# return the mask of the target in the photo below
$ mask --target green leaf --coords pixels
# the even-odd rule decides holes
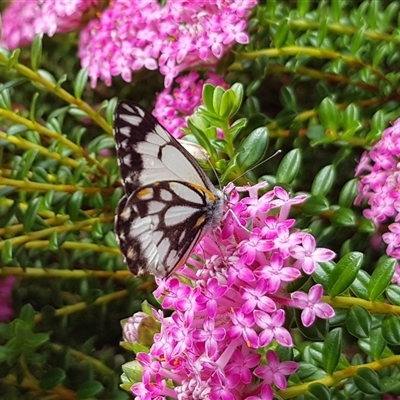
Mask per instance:
[[[40,66],[42,54],[42,35],[36,35],[33,40],[32,42],[31,49],[31,62],[32,70],[36,72]]]
[[[317,174],[312,184],[311,190],[311,194],[313,195],[326,196],[331,189],[335,181],[336,177],[336,171],[334,165],[328,165],[321,169]]]
[[[358,297],[365,300],[369,300],[368,286],[370,281],[370,276],[366,271],[362,270],[360,270],[355,280],[350,287],[351,291]]]
[[[118,99],[114,97],[108,100],[107,105],[105,111],[105,117],[108,124],[112,126],[113,124],[113,118],[116,106],[117,106],[118,100]]]
[[[381,358],[386,346],[386,342],[383,337],[381,328],[372,329],[370,333],[368,338],[358,340],[358,345],[362,351],[371,356],[374,360],[378,360]]]
[[[363,393],[372,395],[381,393],[380,388],[379,378],[378,374],[374,371],[368,368],[359,368],[353,378],[355,384],[357,388],[363,392]]]
[[[311,1],[309,0],[302,0],[298,2],[297,3],[297,9],[301,18],[304,18],[309,10],[310,9]]]
[[[31,304],[27,304],[23,306],[19,314],[19,318],[21,319],[28,324],[33,327],[34,323],[34,321],[35,311]]]
[[[386,291],[386,295],[389,300],[395,305],[399,306],[400,304],[400,286],[399,286],[396,284],[391,284]]]
[[[68,202],[67,211],[72,221],[76,221],[79,215],[81,209],[83,198],[84,195],[82,191],[77,191],[73,193]]]
[[[287,19],[283,18],[279,20],[277,29],[276,30],[274,38],[274,43],[276,48],[280,48],[284,46],[288,37],[289,33],[289,23]]]
[[[202,97],[205,107],[211,112],[215,113],[214,107],[213,104],[214,93],[215,89],[213,85],[209,84],[205,84],[203,87]]]
[[[88,381],[80,385],[77,392],[78,398],[79,399],[90,399],[88,398],[94,397],[98,395],[104,391],[104,387],[101,382],[93,380],[92,381]]]
[[[46,390],[46,391],[50,390],[63,383],[66,378],[66,374],[63,369],[55,367],[52,367],[51,369],[43,374],[40,380],[39,385],[42,390]]]
[[[349,208],[352,206],[357,195],[357,187],[358,179],[355,178],[345,183],[342,188],[340,193],[339,198],[338,204],[342,207]]]
[[[385,317],[382,323],[382,333],[383,337],[389,344],[396,345],[400,345],[400,318],[397,314],[393,313],[388,313]]]
[[[333,224],[338,227],[355,227],[357,222],[357,219],[353,209],[341,207],[334,211],[334,212],[331,219],[332,223]]]
[[[327,198],[322,196],[309,196],[305,201],[303,204],[303,213],[308,216],[311,216],[318,215],[328,210],[329,210],[329,203]]]
[[[342,346],[342,328],[335,328],[326,335],[323,346],[322,351],[322,364],[324,368],[328,374],[332,374],[335,370],[339,362]]]
[[[369,335],[372,325],[372,318],[370,313],[364,308],[357,305],[352,306],[347,314],[346,322],[346,326],[350,334],[358,338],[365,338]]]
[[[59,248],[58,235],[57,231],[53,231],[50,236],[49,239],[49,249],[52,250],[58,250]]]
[[[13,261],[13,251],[12,244],[9,240],[5,240],[7,241],[4,241],[3,247],[1,251],[1,257],[4,263],[9,263]]]
[[[243,99],[244,93],[244,89],[242,84],[240,83],[234,83],[230,88],[229,90],[233,92],[235,95],[232,102],[230,109],[230,113],[227,118],[231,118],[237,113],[241,106]]]
[[[26,339],[26,345],[31,348],[35,348],[35,349],[41,346],[50,340],[50,334],[48,333],[35,333],[31,335]]]
[[[337,109],[336,105],[331,98],[327,97],[320,102],[319,109],[318,109],[320,120],[325,129],[332,132],[336,132],[338,129],[340,119],[339,117],[339,113]]]
[[[369,297],[371,301],[375,301],[378,296],[379,296],[386,290],[390,283],[395,271],[397,262],[395,259],[386,256],[382,256],[379,260],[376,267],[371,276],[371,279],[368,286]]]
[[[299,149],[293,149],[284,156],[280,163],[276,173],[276,178],[277,182],[291,184],[296,177],[301,167],[301,153]]]
[[[212,103],[214,112],[217,116],[222,116],[222,112],[221,114],[223,103],[222,105],[222,100],[225,93],[225,91],[222,87],[218,86],[214,88],[214,90]]]
[[[320,383],[315,383],[308,386],[307,391],[304,395],[304,399],[309,400],[331,400],[332,398],[330,391],[326,386]],[[299,2],[302,3],[302,1]]]
[[[74,94],[77,99],[81,99],[84,90],[85,90],[88,80],[88,72],[86,68],[82,68],[77,74],[74,83],[73,87],[74,91]]]
[[[363,254],[359,252],[351,252],[342,257],[331,272],[328,282],[327,290],[330,296],[334,297],[342,293],[352,284],[356,277],[358,272],[362,265],[363,258]]]
[[[13,51],[9,57],[7,64],[7,69],[10,70],[14,68],[18,63],[19,61],[20,49],[17,49]]]
[[[30,200],[28,207],[26,210],[23,221],[24,232],[30,232],[37,216],[40,204],[40,198],[35,198]]]
[[[259,162],[260,162],[264,155],[268,147],[269,138],[269,134],[266,128],[262,127],[257,129],[256,129],[250,133],[237,150],[238,154],[237,163],[242,171],[248,171]]]

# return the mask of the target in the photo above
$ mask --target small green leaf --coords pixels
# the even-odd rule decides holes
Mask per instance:
[[[312,216],[321,214],[329,209],[329,203],[327,198],[323,196],[309,196],[305,201],[303,204],[303,213],[308,216]]]
[[[214,90],[212,103],[214,112],[217,116],[221,116],[222,100],[223,97],[225,93],[225,91],[222,87],[218,86],[214,88]]]
[[[113,118],[116,106],[117,106],[118,100],[118,99],[114,97],[108,100],[107,105],[105,111],[105,117],[108,124],[112,126],[113,124]]]
[[[358,180],[356,179],[352,179],[344,184],[340,192],[338,204],[342,207],[350,208],[353,205],[355,197],[357,196],[357,184]]]
[[[76,221],[79,215],[81,209],[83,197],[83,192],[81,191],[77,191],[73,193],[68,202],[67,210],[70,217],[72,221]]]
[[[237,163],[242,171],[247,171],[260,162],[264,155],[268,147],[269,137],[268,130],[264,127],[262,127],[257,129],[250,133],[237,150],[238,154]]]
[[[302,0],[297,3],[297,7],[300,17],[303,18],[305,17],[310,8],[311,2],[310,0]]]
[[[93,224],[91,233],[93,238],[97,239],[101,239],[104,235],[102,225],[99,221],[100,220],[96,220]]]
[[[28,336],[26,341],[26,345],[31,348],[37,348],[41,346],[50,340],[50,334],[48,333],[35,333],[33,334]]]
[[[334,372],[339,362],[340,357],[342,348],[342,328],[335,328],[326,335],[323,346],[322,353],[322,364],[327,373],[330,375]]]
[[[63,383],[66,377],[66,375],[63,369],[55,367],[53,367],[48,371],[43,374],[40,380],[39,385],[42,390],[46,390],[46,391],[50,390]]]
[[[351,290],[356,296],[365,300],[369,300],[368,287],[370,280],[370,276],[366,271],[362,270],[360,270],[357,275],[356,279],[355,280],[350,287]]]
[[[399,286],[396,284],[391,284],[386,291],[386,295],[389,300],[394,304],[398,306],[400,306],[400,286]]]
[[[3,246],[1,253],[1,256],[4,263],[9,263],[13,261],[13,253],[12,244],[9,240],[5,240]]]
[[[20,49],[15,49],[11,54],[8,59],[7,65],[7,69],[10,70],[14,68],[18,63],[19,61]]]
[[[213,105],[214,92],[215,90],[214,86],[210,84],[205,84],[203,87],[203,91],[202,96],[203,102],[207,109],[211,112],[215,113],[215,111]]]
[[[315,383],[308,386],[307,391],[304,395],[304,399],[307,400],[331,400],[332,398],[330,391],[326,386],[320,383]],[[302,4],[302,1],[298,2]]]
[[[368,337],[370,331],[372,326],[372,318],[370,313],[364,308],[357,305],[352,306],[347,314],[346,322],[346,326],[350,334],[358,338],[364,338]]]
[[[42,35],[37,35],[34,38],[33,42],[32,40],[31,51],[31,62],[32,70],[37,71],[39,67],[41,62],[42,52]]]
[[[389,344],[396,345],[400,345],[400,318],[397,314],[389,313],[385,317],[382,323],[382,333],[383,337]]]
[[[370,331],[369,337],[359,340],[358,343],[359,348],[375,360],[379,360],[381,358],[386,346],[386,342],[383,337],[381,328],[377,328]]]
[[[29,325],[33,327],[34,323],[34,321],[35,311],[31,304],[25,304],[22,308],[19,314],[19,318],[21,319]]]
[[[378,374],[374,371],[368,368],[359,368],[356,373],[353,377],[354,382],[357,388],[366,394],[375,395],[381,393],[380,388],[379,378]]]
[[[276,178],[277,182],[291,184],[296,177],[301,167],[301,153],[299,149],[293,149],[284,156],[280,163],[276,173]]]
[[[368,286],[369,297],[371,301],[375,301],[377,297],[381,295],[385,291],[389,285],[394,274],[396,267],[397,261],[394,259],[386,256],[382,256],[379,260],[377,265],[371,276],[371,279]]]
[[[52,250],[58,250],[59,248],[58,235],[57,231],[53,231],[49,238],[49,249]]]
[[[98,395],[104,391],[104,387],[101,382],[93,380],[92,381],[88,381],[80,385],[77,392],[78,398],[78,399],[82,400],[87,399],[94,397]]]
[[[276,30],[274,38],[274,43],[276,48],[280,48],[284,46],[288,37],[289,33],[289,23],[287,19],[283,18],[279,20],[277,29]]]
[[[242,84],[240,83],[235,83],[230,87],[229,91],[232,91],[235,95],[232,99],[231,110],[230,108],[230,113],[227,118],[231,118],[237,113],[241,106],[243,99],[244,93],[244,89]]]
[[[352,284],[356,277],[358,272],[361,267],[363,259],[363,254],[359,252],[351,252],[342,257],[331,272],[328,282],[328,286],[327,289],[330,296],[334,297],[342,293]]]
[[[28,207],[26,210],[23,222],[24,231],[26,232],[30,232],[37,216],[40,204],[40,198],[35,198],[30,200]]]
[[[73,88],[74,90],[74,94],[77,99],[81,99],[84,90],[85,90],[88,80],[88,72],[86,68],[83,68],[77,73]]]
[[[355,227],[357,222],[357,219],[353,209],[341,207],[334,211],[334,212],[331,219],[332,223],[334,226],[343,227]]]
[[[334,165],[328,165],[321,169],[317,174],[312,184],[311,190],[311,194],[315,195],[326,196],[332,187],[335,181],[336,177],[336,171]]]
[[[338,111],[336,105],[331,98],[327,97],[320,102],[319,109],[318,109],[320,120],[325,129],[332,132],[336,132],[338,128],[340,119]]]

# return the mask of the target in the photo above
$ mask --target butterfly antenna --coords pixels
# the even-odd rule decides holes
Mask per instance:
[[[232,184],[234,182],[245,175],[246,174],[251,171],[268,161],[276,156],[282,152],[280,149],[267,158],[259,162],[255,165],[240,175],[236,177],[232,182],[231,180]]]

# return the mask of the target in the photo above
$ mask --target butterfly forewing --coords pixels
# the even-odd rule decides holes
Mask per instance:
[[[114,129],[117,153],[125,194],[118,205],[115,226],[115,232],[122,252],[130,270],[136,275],[148,272],[157,276],[166,276],[184,263],[194,247],[209,228],[217,225],[222,216],[223,196],[220,191],[216,190],[196,161],[157,121],[154,117],[132,102],[122,100],[117,107],[115,114]]]

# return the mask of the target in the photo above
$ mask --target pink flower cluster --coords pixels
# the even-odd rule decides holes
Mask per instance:
[[[92,6],[97,6],[99,0],[49,0],[21,1],[13,0],[3,13],[2,18],[3,25],[1,45],[11,50],[21,46],[30,44],[36,34],[46,34],[52,37],[56,32],[65,33],[78,28],[82,23],[82,15]]]
[[[144,67],[150,70],[158,69],[165,77],[165,86],[169,87],[176,76],[185,69],[214,64],[236,43],[249,43],[249,37],[245,32],[249,11],[257,4],[257,0],[206,0],[196,1],[168,0],[162,8],[157,0],[138,0],[134,1],[114,0],[102,14],[98,20],[92,20],[81,34],[78,53],[83,67],[87,68],[93,87],[99,78],[109,85],[113,76],[121,76],[126,82],[130,82],[132,73]]]
[[[157,97],[153,114],[162,125],[166,128],[168,132],[176,138],[180,138],[184,135],[182,129],[187,128],[186,117],[193,115],[194,111],[201,103],[203,86],[207,83],[217,86],[221,86],[227,89],[228,85],[224,82],[223,78],[217,75],[211,71],[207,71],[208,78],[205,80],[200,79],[200,75],[195,71],[191,71],[189,74],[178,77],[175,81],[176,85],[164,89]]]
[[[12,276],[9,276],[0,280],[0,322],[6,321],[11,319],[14,315],[12,300],[12,291],[16,281],[16,278]]]
[[[306,196],[290,197],[286,191],[279,187],[259,196],[258,191],[266,187],[265,181],[252,187],[234,188],[231,183],[225,191],[230,194],[227,214],[219,229],[204,237],[195,250],[195,256],[171,278],[156,280],[159,286],[155,293],[163,308],[175,310],[171,316],[165,317],[161,311],[155,313],[155,318],[161,325],[161,331],[154,335],[154,342],[148,353],[137,353],[137,360],[143,368],[142,380],[131,387],[138,400],[173,398],[182,399],[220,399],[243,400],[272,399],[274,390],[287,388],[286,376],[293,374],[299,366],[293,361],[281,362],[273,348],[279,346],[292,347],[293,343],[290,333],[285,327],[286,316],[285,307],[302,309],[301,319],[305,326],[310,326],[317,317],[327,319],[334,315],[333,308],[320,300],[324,291],[321,285],[312,286],[308,294],[300,291],[289,294],[286,289],[287,283],[295,280],[303,274],[312,274],[319,262],[331,260],[336,255],[331,250],[316,247],[315,238],[310,234],[293,229],[294,219],[287,219],[290,207],[303,201]],[[259,349],[268,349],[265,362]],[[248,192],[250,196],[239,199],[239,192]],[[125,329],[131,337],[136,337],[131,331],[136,328]]]
[[[392,126],[384,131],[380,140],[368,152],[364,152],[358,165],[356,171],[356,176],[361,176],[358,186],[358,195],[354,203],[359,205],[366,199],[369,206],[363,212],[364,216],[370,219],[378,226],[383,223],[395,221],[388,226],[389,232],[383,234],[382,239],[388,246],[386,251],[389,256],[400,260],[400,119],[397,119]],[[394,279],[400,284],[400,272],[399,267]]]

